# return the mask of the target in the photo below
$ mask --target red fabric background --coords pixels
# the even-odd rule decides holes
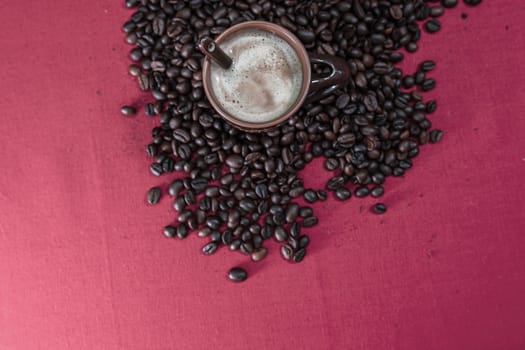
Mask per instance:
[[[168,196],[155,208],[145,205],[145,192],[152,185],[168,183],[171,177],[154,178],[148,171],[149,161],[144,152],[154,121],[141,114],[132,119],[119,115],[120,105],[145,98],[127,72],[129,48],[119,27],[130,14],[118,1],[24,1],[12,2],[0,12],[0,43],[3,66],[0,83],[0,140],[0,349],[7,349],[330,349],[525,350],[525,209],[525,137],[524,2],[511,0],[486,1],[476,9],[460,6],[444,15],[442,32],[432,36],[424,34],[419,53],[408,57],[403,66],[411,72],[422,59],[436,58],[438,87],[429,96],[439,99],[439,109],[432,117],[434,125],[447,131],[441,144],[425,147],[404,179],[388,179],[384,202],[390,206],[387,215],[377,216],[366,212],[374,200],[352,200],[343,204],[330,200],[315,206],[321,223],[309,232],[313,240],[308,258],[300,265],[289,265],[280,259],[277,244],[271,244],[269,258],[257,264],[224,249],[209,258],[198,253],[203,241],[193,235],[184,242],[165,239],[160,230],[175,217]],[[224,279],[227,269],[236,264],[246,267],[251,275],[245,284],[233,284]],[[321,187],[328,175],[313,164],[304,174],[308,185]],[[463,11],[469,15],[465,21],[459,17]]]

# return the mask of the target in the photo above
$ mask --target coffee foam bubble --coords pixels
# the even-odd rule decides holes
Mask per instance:
[[[261,123],[271,121],[285,114],[297,99],[302,88],[303,78],[301,61],[293,48],[283,39],[269,32],[258,30],[246,30],[234,34],[229,38],[221,43],[221,47],[233,60],[232,66],[226,70],[213,63],[211,69],[211,85],[215,96],[220,105],[230,114],[241,120],[254,123]]]

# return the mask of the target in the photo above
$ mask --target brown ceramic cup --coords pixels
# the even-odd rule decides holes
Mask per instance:
[[[224,69],[209,57],[205,56],[203,64],[203,84],[206,95],[214,109],[226,120],[235,126],[246,131],[257,132],[270,129],[282,123],[291,117],[302,105],[322,98],[332,93],[346,84],[350,76],[350,70],[346,61],[338,57],[333,56],[308,53],[303,45],[297,37],[283,27],[269,22],[259,21],[248,21],[232,26],[219,35],[214,41],[220,48],[222,43],[242,31],[253,30],[267,32],[273,36],[283,39],[294,51],[300,62],[300,68],[296,74],[302,74],[302,79],[297,96],[294,100],[289,102],[287,109],[270,120],[258,121],[247,120],[239,117],[228,111],[221,103],[214,92],[212,85],[212,70]],[[312,74],[311,69],[312,64],[326,65],[330,68],[330,72],[325,74]],[[251,79],[247,75],[245,79]]]

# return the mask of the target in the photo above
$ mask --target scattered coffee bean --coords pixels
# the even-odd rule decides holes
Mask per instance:
[[[235,268],[231,268],[228,273],[228,278],[232,281],[237,282],[241,282],[246,280],[248,276],[248,275],[245,269],[238,267],[233,267]]]
[[[135,107],[129,106],[125,106],[121,107],[121,113],[124,115],[128,116],[132,116],[136,114],[137,112]]]
[[[148,203],[153,205],[159,203],[161,196],[161,191],[160,187],[153,187],[148,191],[147,198]]]
[[[163,232],[166,237],[171,238],[175,237],[176,233],[177,232],[175,227],[171,225],[167,225],[169,226],[165,226]]]
[[[440,142],[443,136],[443,132],[439,129],[434,129],[430,134],[430,142],[435,143]]]
[[[441,0],[442,5],[446,8],[452,8],[458,5],[458,0]]]
[[[306,254],[306,248],[301,248],[293,254],[293,258],[294,262],[298,263],[302,261],[304,258]]]
[[[337,189],[335,193],[337,198],[340,200],[346,200],[350,198],[351,196],[351,191],[345,187],[341,187]]]
[[[373,188],[370,193],[372,197],[376,198],[381,197],[384,193],[384,188],[381,186],[377,186]]]
[[[318,199],[318,197],[316,191],[312,190],[309,189],[304,192],[304,199],[309,203],[313,203],[317,201]]]
[[[282,257],[286,260],[290,260],[294,254],[292,249],[291,247],[287,245],[282,245],[284,246],[281,246],[280,250]]]
[[[210,255],[216,252],[218,245],[216,242],[211,242],[203,246],[202,251],[205,255]]]
[[[440,30],[441,29],[441,25],[440,21],[436,19],[431,19],[433,20],[430,20],[425,23],[425,27],[426,31],[430,33],[434,33]]]
[[[251,259],[256,262],[261,260],[265,258],[267,254],[267,249],[265,248],[259,248],[251,254]]]
[[[377,214],[382,214],[386,212],[387,210],[387,206],[385,204],[381,203],[378,203],[373,206],[373,212]]]

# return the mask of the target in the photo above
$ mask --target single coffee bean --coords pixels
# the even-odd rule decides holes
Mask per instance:
[[[434,130],[430,132],[430,141],[431,143],[435,143],[440,142],[443,136],[443,132],[439,129],[434,129]]]
[[[318,222],[318,218],[314,216],[310,216],[306,218],[304,218],[302,225],[305,227],[310,227],[315,226]]]
[[[446,8],[452,8],[458,5],[458,0],[441,0],[441,4]]]
[[[376,198],[381,197],[384,193],[384,188],[381,186],[375,186],[371,191],[370,193],[372,197]]]
[[[434,79],[427,79],[423,82],[422,86],[422,90],[425,91],[429,91],[435,88],[436,82]]]
[[[287,245],[282,245],[280,249],[281,255],[285,260],[290,260],[294,254],[293,255],[293,251],[291,247]]]
[[[306,254],[306,248],[301,248],[293,254],[293,258],[294,262],[298,263],[302,261],[304,258]]]
[[[426,72],[428,72],[434,70],[436,66],[436,64],[434,61],[430,60],[425,60],[427,61],[422,62],[419,67],[421,71]]]
[[[246,280],[248,276],[248,275],[245,269],[239,267],[235,267],[230,269],[228,273],[228,277],[231,281],[236,282],[242,282]]]
[[[464,0],[464,3],[470,6],[474,6],[478,5],[483,1],[481,0]]]
[[[302,235],[299,239],[299,247],[301,248],[305,248],[309,245],[310,241],[309,236],[305,235]]]
[[[323,190],[317,190],[316,194],[319,199],[319,200],[324,201],[327,199],[327,192]]]
[[[157,163],[152,163],[150,167],[150,170],[152,174],[156,176],[160,176],[163,172],[163,168],[161,164]]]
[[[185,239],[188,235],[188,229],[186,225],[184,224],[179,224],[177,227],[177,237],[180,239]]]
[[[317,201],[318,199],[318,197],[316,191],[309,189],[304,192],[304,199],[309,203],[313,203]]]
[[[216,242],[211,242],[203,246],[202,251],[205,255],[210,255],[216,252],[218,245]]]
[[[444,12],[444,7],[442,6],[433,6],[430,8],[429,15],[432,17],[440,17]]]
[[[361,198],[366,197],[370,192],[370,191],[367,186],[359,186],[354,192],[355,196]]]
[[[303,218],[308,217],[313,215],[313,211],[312,208],[308,207],[301,207],[299,211],[299,216]]]
[[[280,242],[287,240],[288,236],[288,235],[285,229],[281,226],[277,226],[274,231],[274,236],[277,241]]]
[[[385,204],[381,203],[378,203],[373,206],[373,212],[377,214],[382,214],[386,212],[387,210],[387,206]]]
[[[340,187],[335,191],[336,197],[340,200],[346,200],[350,198],[351,196],[351,191],[344,187]]]
[[[148,203],[153,205],[159,203],[161,196],[161,191],[160,187],[153,187],[148,191],[147,198]]]
[[[175,237],[177,231],[175,227],[171,225],[167,225],[169,226],[165,226],[163,232],[166,237],[171,238]]]
[[[290,235],[295,238],[299,237],[300,233],[300,226],[298,222],[293,222],[290,227]]]
[[[267,254],[267,249],[262,247],[258,249],[251,254],[251,259],[256,262],[261,260],[265,258]]]
[[[418,85],[420,85],[425,81],[426,77],[425,72],[421,70],[419,70],[415,75],[415,83]]]
[[[137,112],[136,108],[131,106],[125,106],[121,107],[121,113],[124,115],[128,116],[132,116],[136,114]]]
[[[434,33],[440,30],[441,28],[441,24],[439,20],[435,19],[430,19],[432,20],[427,21],[424,26],[425,26],[425,30],[429,33]]]

